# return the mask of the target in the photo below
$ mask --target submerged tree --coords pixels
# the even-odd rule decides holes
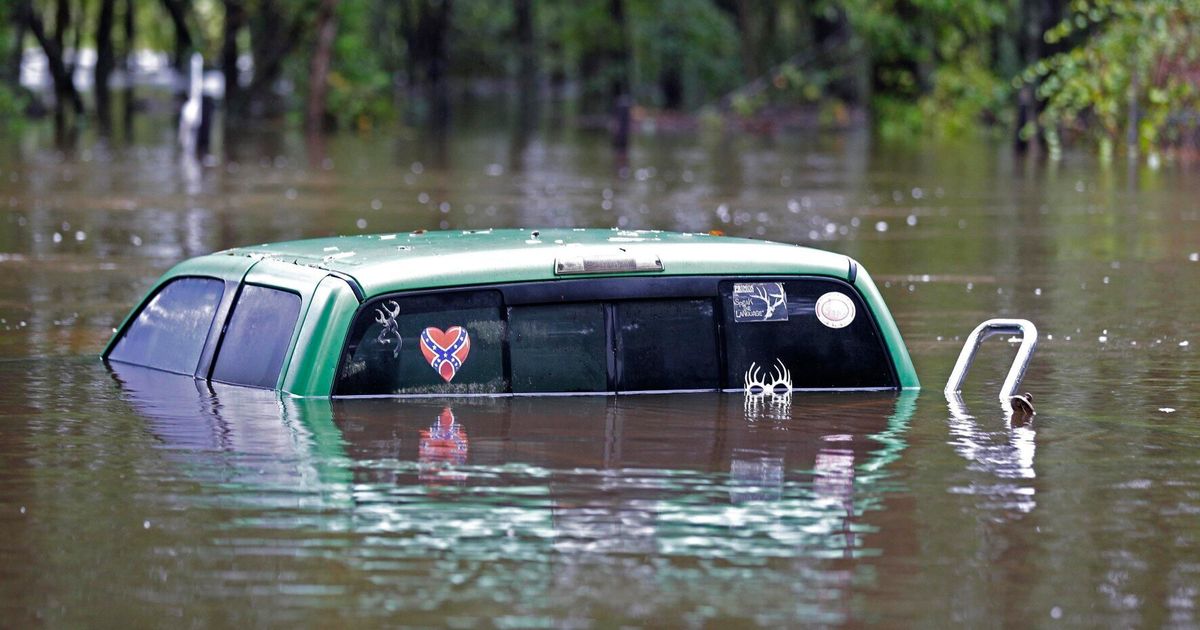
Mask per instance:
[[[61,129],[65,123],[68,112],[73,111],[77,116],[84,111],[83,102],[73,82],[73,66],[66,62],[64,42],[70,20],[70,9],[68,0],[57,0],[55,6],[54,30],[47,32],[42,16],[34,7],[32,0],[19,0],[18,15],[35,38],[45,54],[54,87],[55,99],[55,124]]]
[[[1022,77],[1026,83],[1037,83],[1039,96],[1047,101],[1042,120],[1052,150],[1056,150],[1063,140],[1063,132],[1092,135],[1100,144],[1102,153],[1109,156],[1123,139],[1130,154],[1152,151],[1164,146],[1200,146],[1200,125],[1196,119],[1200,104],[1200,0],[1096,0],[1074,2],[1071,14],[1046,34],[1046,41],[1056,43],[1079,37],[1079,44],[1031,65]]]
[[[326,126],[327,113],[326,109],[328,81],[335,37],[337,29],[337,17],[335,13],[339,0],[321,0],[316,18],[316,42],[311,60],[308,86],[309,90],[306,112],[306,126],[309,132],[319,132]]]
[[[107,129],[110,123],[110,95],[109,82],[111,74],[115,66],[115,55],[112,35],[115,19],[116,0],[100,0],[100,6],[95,35],[97,54],[94,70],[94,89],[96,112],[102,129]]]
[[[452,11],[452,0],[400,0],[400,35],[406,43],[406,64],[407,84],[410,89],[421,92],[430,105],[431,121],[437,126],[446,125],[449,115],[449,39]]]

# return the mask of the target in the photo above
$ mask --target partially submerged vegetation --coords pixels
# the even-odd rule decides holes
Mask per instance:
[[[226,78],[224,108],[233,122],[300,112],[310,129],[363,128],[396,122],[436,125],[448,122],[456,93],[514,94],[522,125],[535,120],[540,103],[574,102],[581,120],[608,121],[618,146],[627,142],[631,118],[640,113],[669,122],[699,116],[756,127],[795,124],[844,127],[871,120],[886,136],[1008,134],[1018,149],[1041,147],[1054,154],[1067,142],[1086,140],[1108,157],[1123,149],[1155,159],[1165,149],[1193,153],[1200,144],[1196,101],[1200,96],[1200,0],[982,0],[965,4],[940,0],[827,0],[762,3],[739,0],[618,0],[473,2],[432,0],[17,0],[2,5],[0,115],[11,119],[32,103],[19,82],[22,51],[44,54],[54,87],[46,100],[59,120],[87,117],[90,108],[103,128],[111,115],[109,85],[139,49],[167,51],[177,68],[195,50]],[[81,99],[73,79],[84,49],[94,50],[92,95]]]

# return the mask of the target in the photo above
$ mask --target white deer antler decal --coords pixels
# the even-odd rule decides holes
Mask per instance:
[[[747,395],[763,395],[781,393],[789,393],[792,389],[792,383],[790,373],[780,359],[776,359],[776,366],[772,368],[771,372],[763,372],[761,367],[752,362],[744,378],[744,390]]]
[[[757,300],[762,302],[766,310],[763,319],[770,320],[777,308],[786,304],[786,294],[781,291],[777,294],[774,294],[769,290],[767,285],[761,284],[755,286],[754,293],[750,295],[751,299]]]
[[[781,360],[777,359],[776,364],[770,372],[764,372],[761,367],[752,362],[744,377],[745,410],[749,417],[757,415],[764,406],[768,408],[768,416],[785,419],[790,410],[792,386],[790,371],[785,367]]]
[[[377,342],[384,345],[390,344],[394,341],[390,337],[394,336],[396,345],[393,351],[393,359],[399,356],[403,343],[397,320],[400,313],[400,306],[394,300],[384,303],[381,308],[377,308],[375,321],[381,325],[381,329],[377,337]]]

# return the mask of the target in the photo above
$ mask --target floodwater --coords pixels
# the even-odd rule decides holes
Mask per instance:
[[[0,611],[3,625],[418,625],[534,627],[762,625],[1197,626],[1200,622],[1200,188],[1194,165],[1106,165],[1080,153],[1055,163],[1016,160],[1004,147],[977,143],[886,145],[864,133],[747,135],[696,132],[639,136],[627,158],[614,157],[604,137],[554,125],[523,134],[488,121],[487,113],[458,119],[447,137],[381,131],[316,140],[267,128],[218,137],[216,156],[200,163],[179,159],[170,127],[148,116],[108,143],[85,131],[72,150],[57,150],[47,129],[8,131],[0,140]],[[331,234],[490,226],[609,226],[708,231],[810,244],[853,255],[871,270],[898,320],[926,389],[906,394],[796,394],[787,405],[747,407],[739,394],[446,400],[297,401],[265,392],[218,388],[137,368],[109,369],[96,357],[112,329],[160,273],[180,259],[235,245]],[[997,339],[985,345],[964,391],[965,410],[950,408],[940,392],[965,334],[989,316],[1027,316],[1043,333],[1023,388],[1033,392],[1039,413],[1030,425],[1010,426],[994,396],[1016,347]]]

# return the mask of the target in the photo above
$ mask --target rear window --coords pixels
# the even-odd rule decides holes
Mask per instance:
[[[297,322],[301,303],[300,296],[290,292],[249,284],[244,286],[235,304],[213,368],[212,380],[226,383],[274,389]]]
[[[781,373],[780,364],[787,370],[793,389],[808,389],[893,387],[895,383],[890,359],[870,313],[856,292],[843,283],[831,280],[806,279],[780,282],[722,282],[720,292],[723,305],[726,353],[726,380],[733,387],[743,384],[749,375],[762,380]],[[752,365],[760,369],[758,374],[751,375]],[[818,317],[818,302],[823,312]]]
[[[770,281],[712,279],[698,283],[692,277],[687,287],[659,285],[660,293],[683,293],[685,297],[655,298],[617,280],[595,280],[595,293],[547,287],[544,299],[527,285],[511,290],[518,304],[506,304],[506,288],[387,297],[369,302],[361,310],[347,340],[333,394],[364,395],[627,392],[738,389],[752,383],[764,388],[789,384],[794,389],[895,387],[891,362],[872,317],[855,291],[844,283],[816,278]]]
[[[601,392],[609,390],[606,342],[605,306],[598,303],[577,304],[563,304],[516,306],[509,308],[512,389],[514,393],[577,392]]]
[[[339,395],[503,393],[509,391],[503,355],[507,334],[500,293],[493,291],[481,291],[392,298],[373,302],[363,309],[351,333],[351,342],[343,359],[335,392]]]
[[[107,356],[111,360],[134,364],[180,374],[193,376],[224,290],[224,282],[213,278],[186,277],[173,280],[164,286],[148,301]]]
[[[646,391],[716,389],[720,387],[720,370],[712,299],[672,300],[642,300],[617,303],[616,367],[618,391]]]

